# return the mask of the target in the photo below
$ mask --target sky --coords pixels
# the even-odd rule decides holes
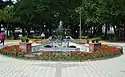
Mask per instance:
[[[15,2],[16,4],[16,0],[12,0],[14,4]],[[5,1],[9,1],[7,0],[2,0]]]
[[[11,0],[15,2],[17,1],[15,0]],[[5,1],[9,1],[7,0],[2,0]]]

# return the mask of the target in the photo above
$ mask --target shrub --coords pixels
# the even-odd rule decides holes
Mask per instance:
[[[100,43],[98,42],[102,39],[98,37],[96,38],[92,38],[92,43]]]
[[[93,42],[91,43],[95,43],[95,39],[90,40]]]
[[[25,37],[21,37],[21,42],[25,42]]]
[[[31,39],[34,39],[35,34],[31,35],[29,35],[30,40]]]
[[[81,39],[88,39],[88,36],[81,36]]]
[[[22,36],[21,38],[21,42],[29,42],[30,39],[26,36]]]
[[[28,38],[24,39],[27,41],[25,42],[29,42],[30,39]]]

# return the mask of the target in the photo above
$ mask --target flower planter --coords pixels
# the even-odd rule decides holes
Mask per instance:
[[[19,45],[20,50],[24,51],[25,52],[31,52],[31,47],[32,49],[31,45],[32,43],[20,42]]]
[[[99,49],[101,47],[101,43],[89,43],[89,51],[95,51]]]

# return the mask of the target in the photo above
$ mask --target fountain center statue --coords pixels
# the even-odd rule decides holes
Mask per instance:
[[[65,29],[63,27],[63,23],[64,22],[60,21],[59,25],[55,32],[55,34],[54,38],[55,36],[54,40],[52,40],[43,45],[43,47],[38,51],[58,51],[62,52],[73,51],[80,51],[80,47],[79,49],[80,45],[78,45],[69,41],[70,40],[64,40],[65,38]],[[88,47],[85,48],[84,46],[84,49],[87,49]]]
[[[63,40],[65,36],[64,35],[63,22],[61,21],[60,20],[59,25],[55,32],[57,33],[55,33],[58,40]]]

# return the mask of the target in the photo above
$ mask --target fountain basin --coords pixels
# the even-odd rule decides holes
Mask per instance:
[[[73,51],[80,51],[80,48],[59,48],[54,47],[50,48],[43,48],[38,51],[61,51],[59,52],[63,51],[61,52]]]
[[[81,44],[77,44],[69,41],[58,41],[60,42],[55,41],[51,41],[45,44],[44,42],[44,44],[32,45],[32,52],[36,52],[36,51],[40,52],[45,51],[45,52],[50,51],[57,51],[55,52],[60,51],[60,52],[63,51],[61,52],[75,51],[88,52],[89,52],[89,45],[82,44],[81,46]],[[48,44],[48,48],[47,46]],[[61,43],[61,44],[60,45],[60,43]]]

